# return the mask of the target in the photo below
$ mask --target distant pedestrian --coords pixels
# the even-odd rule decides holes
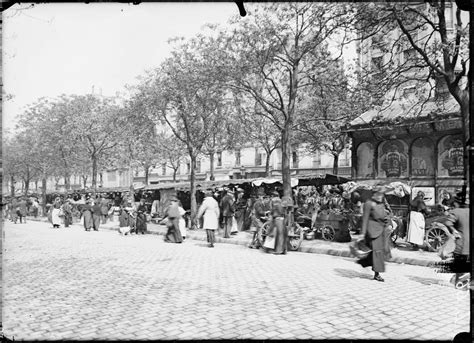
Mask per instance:
[[[197,217],[199,218],[203,217],[203,227],[206,231],[207,236],[207,240],[209,244],[209,247],[214,247],[215,239],[215,232],[219,227],[219,212],[220,214],[219,206],[217,202],[213,197],[212,191],[208,190],[205,194],[205,198],[199,209]]]
[[[230,188],[221,200],[220,207],[223,220],[224,230],[224,238],[230,238],[232,227],[234,215],[234,194]]]
[[[237,230],[231,231],[231,234],[237,234],[238,232],[243,230],[244,221],[245,217],[245,213],[247,202],[245,198],[244,197],[244,189],[240,188],[237,188],[237,198],[235,202],[235,213],[234,217],[237,225]]]
[[[421,191],[419,191],[416,196],[410,204],[411,209],[409,217],[409,225],[408,229],[407,242],[411,243],[414,249],[418,249],[422,246],[424,242],[425,230],[425,219],[424,214],[428,213],[426,205],[424,199],[425,194]]]
[[[362,226],[362,235],[365,239],[367,244],[372,250],[367,256],[357,261],[357,262],[364,267],[371,266],[374,273],[374,280],[383,282],[384,280],[380,275],[381,272],[385,272],[385,260],[391,258],[390,247],[390,225],[389,214],[384,202],[384,196],[383,189],[377,186],[374,191],[372,198],[365,202],[363,209]]]
[[[147,230],[146,215],[146,211],[147,211],[144,198],[142,198],[141,200],[140,198],[140,203],[137,208],[136,225],[136,234],[140,233],[145,234]]]
[[[178,208],[180,216],[179,223],[179,228],[184,241],[186,238],[187,233],[186,220],[184,216],[185,216],[186,212],[182,206],[182,205],[181,201],[178,201]]]
[[[168,229],[164,239],[165,242],[174,243],[182,243],[183,239],[182,240],[182,235],[179,228],[179,224],[180,214],[178,200],[174,195],[171,199],[171,203],[168,207],[165,212],[167,219],[167,225]]]
[[[265,243],[264,242],[263,246],[268,254],[268,252],[275,254],[287,254],[288,235],[287,228],[285,224],[285,210],[283,206],[282,201],[279,196],[278,192],[275,191],[271,200],[271,217],[272,215],[271,227],[267,235]]]
[[[102,214],[101,208],[101,204],[99,200],[97,198],[96,200],[92,207],[92,211],[93,227],[94,230],[97,231],[99,230]]]
[[[17,216],[19,217],[20,221],[20,223],[26,223],[26,218],[28,211],[27,206],[27,202],[25,198],[22,198],[18,204],[18,211]]]
[[[254,248],[259,249],[262,245],[263,238],[262,233],[263,226],[266,220],[266,210],[264,200],[264,191],[259,189],[258,197],[253,206],[252,215],[251,231],[253,231],[253,236],[251,244],[250,243],[249,248]]]
[[[85,201],[87,202],[82,206],[81,219],[83,216],[83,222],[85,230],[86,231],[90,231],[93,225],[92,210],[91,202],[90,199]]]
[[[18,204],[18,202],[16,198],[12,198],[11,203],[10,209],[11,221],[15,223],[16,225],[18,218],[18,212],[16,211],[19,211]]]
[[[66,228],[70,226],[72,223],[72,217],[73,219],[72,212],[72,208],[71,201],[70,199],[66,199],[65,203],[62,206],[62,210],[64,221],[64,225]]]
[[[61,222],[61,204],[59,200],[59,199],[56,201],[55,201],[52,207],[51,212],[51,218],[53,226],[53,228],[60,228]]]
[[[108,215],[109,215],[109,200],[104,197],[105,198],[102,198],[100,203],[101,209],[101,214],[102,224],[106,224]]]

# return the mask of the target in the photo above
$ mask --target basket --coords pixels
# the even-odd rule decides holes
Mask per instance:
[[[313,232],[308,232],[310,233],[305,233],[304,236],[305,239],[308,240],[313,240],[315,237],[315,233]]]

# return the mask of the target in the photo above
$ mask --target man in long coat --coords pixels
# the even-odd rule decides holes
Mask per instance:
[[[92,213],[93,225],[93,229],[96,231],[100,230],[99,229],[102,213],[101,208],[101,204],[99,200],[97,198],[92,207]]]
[[[234,202],[235,202],[233,193],[231,190],[227,190],[227,192],[220,202],[221,212],[223,218],[224,228],[224,238],[230,238],[231,231],[232,227],[232,223],[234,215]]]

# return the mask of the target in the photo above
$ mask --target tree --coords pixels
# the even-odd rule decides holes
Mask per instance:
[[[238,112],[238,119],[240,130],[236,130],[241,133],[240,140],[243,144],[251,142],[263,148],[266,154],[265,167],[265,173],[267,177],[271,176],[270,163],[271,154],[280,146],[280,133],[272,122],[264,116],[255,114],[262,111],[257,102],[250,99],[245,99],[242,96],[235,100],[235,106]],[[253,103],[253,105],[249,107],[248,103]]]
[[[197,156],[202,153],[205,142],[209,140],[212,130],[212,116],[217,105],[216,102],[221,91],[219,86],[212,77],[214,66],[205,58],[201,49],[203,36],[198,36],[186,42],[177,40],[178,45],[172,52],[172,56],[165,60],[160,67],[143,79],[138,88],[135,98],[142,102],[147,109],[147,113],[158,123],[167,125],[176,138],[185,146],[191,163],[190,187],[191,203],[191,218],[192,226],[196,226],[196,215],[197,211],[196,196],[195,173]]]
[[[81,96],[73,95],[65,99],[64,110],[67,114],[71,124],[71,129],[70,133],[78,142],[77,149],[87,156],[91,164],[92,173],[92,186],[94,193],[97,186],[97,179],[99,164],[110,152],[118,148],[120,144],[127,140],[127,135],[128,125],[123,125],[124,111],[115,103],[116,99],[99,97],[92,95]]]
[[[173,181],[176,182],[176,177],[179,169],[181,165],[185,160],[186,150],[186,146],[172,134],[170,134],[163,130],[159,132],[157,137],[159,153],[158,154],[160,163],[164,163],[169,168],[173,169]]]
[[[327,4],[280,3],[253,8],[248,17],[234,22],[233,28],[220,35],[221,48],[216,50],[223,54],[214,58],[219,70],[228,75],[228,84],[234,91],[251,96],[263,110],[255,114],[263,116],[275,125],[281,135],[283,188],[285,197],[291,197],[290,163],[291,139],[294,126],[299,123],[302,108],[301,97],[302,89],[314,87],[314,76],[324,72],[334,59],[328,51],[328,39],[336,35],[346,19],[346,6]]]

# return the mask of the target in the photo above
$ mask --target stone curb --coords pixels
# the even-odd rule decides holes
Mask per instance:
[[[301,246],[297,252],[331,255],[334,256],[350,258],[352,257],[350,250],[327,247],[307,246]],[[439,262],[439,260],[428,260],[401,256],[397,256],[389,260],[389,262],[393,263],[414,265],[428,267],[433,266],[434,263]],[[220,237],[216,237],[216,243],[233,244],[238,245],[249,246],[249,241],[247,240],[237,239],[234,237],[230,239]],[[206,235],[195,233],[192,231],[188,230],[186,238],[188,239],[202,241],[207,241]],[[101,224],[100,228],[106,230],[115,231],[119,230],[119,226],[109,226],[106,224]],[[27,220],[34,221],[49,222],[47,218],[32,218],[28,217]],[[156,231],[150,231],[149,229],[148,234],[159,235],[164,236],[164,232]],[[78,223],[74,223],[71,225],[77,225],[81,226],[82,224]]]

